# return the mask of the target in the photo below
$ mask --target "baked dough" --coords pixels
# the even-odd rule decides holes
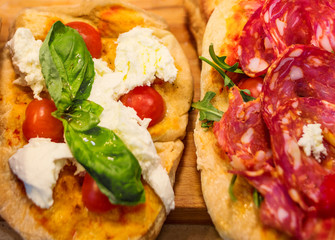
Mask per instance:
[[[197,166],[201,174],[201,185],[204,198],[208,211],[217,231],[223,239],[284,239],[287,237],[272,229],[265,227],[260,221],[257,208],[254,205],[252,197],[252,187],[242,177],[238,177],[234,186],[234,193],[238,200],[235,202],[231,201],[228,190],[232,176],[228,171],[229,167],[229,162],[218,147],[216,139],[212,131],[202,129],[198,115],[195,128],[194,136],[197,158]],[[215,53],[220,56],[227,56],[227,63],[232,64],[236,62],[236,40],[249,17],[250,9],[244,9],[246,1],[242,0],[227,0],[216,7],[208,21],[203,40],[202,51],[202,55],[208,59],[210,59],[208,48],[213,42]],[[222,77],[207,63],[203,63],[202,67],[200,87],[201,97],[202,100],[206,92],[213,91],[216,95],[212,102],[214,106],[222,111],[226,110],[228,106],[228,98]]]
[[[27,143],[22,134],[22,125],[27,104],[33,99],[32,92],[28,88],[17,86],[12,83],[17,77],[13,68],[9,51],[4,49],[1,59],[0,92],[0,192],[0,214],[24,239],[107,239],[111,238],[124,239],[153,239],[157,237],[166,217],[164,206],[159,198],[149,186],[144,181],[147,203],[133,207],[119,207],[104,214],[96,214],[88,211],[84,206],[81,199],[81,188],[82,178],[73,175],[74,167],[69,165],[64,168],[61,173],[54,190],[54,204],[49,210],[42,210],[32,203],[26,196],[23,185],[12,173],[9,167],[8,160],[20,147]],[[107,0],[94,0],[71,6],[57,6],[26,9],[19,16],[10,32],[11,37],[18,27],[25,27],[31,30],[36,39],[43,40],[53,23],[60,20],[64,23],[76,20],[87,22],[98,29],[101,34],[103,47],[102,57],[113,70],[116,46],[114,42],[120,33],[126,32],[136,26],[149,27],[154,29],[154,33],[168,48],[175,61],[178,72],[177,78],[173,84],[165,83],[155,86],[156,90],[160,93],[165,101],[167,113],[164,120],[149,129],[162,162],[169,174],[170,179],[173,184],[176,170],[184,148],[182,140],[185,136],[189,110],[193,95],[193,82],[187,60],[179,44],[172,34],[167,31],[167,24],[160,18],[131,5],[119,1]]]

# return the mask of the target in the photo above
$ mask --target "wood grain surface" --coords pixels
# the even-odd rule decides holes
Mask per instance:
[[[185,148],[176,176],[175,188],[175,198],[176,208],[169,215],[165,225],[171,225],[176,228],[181,224],[192,225],[188,228],[194,235],[194,229],[198,230],[202,228],[206,229],[205,233],[207,237],[197,239],[212,239],[212,237],[208,238],[208,236],[217,236],[206,209],[202,196],[200,182],[200,176],[196,168],[196,159],[195,148],[193,138],[193,132],[196,113],[191,110],[189,123],[187,129],[187,134],[184,140]],[[194,102],[199,100],[200,63],[195,48],[195,44],[187,27],[187,16],[183,4],[183,0],[127,0],[131,3],[148,11],[159,15],[165,19],[169,26],[169,30],[176,36],[188,59],[194,81],[195,90],[194,93]],[[28,7],[78,3],[82,0],[0,0],[0,16],[2,19],[2,27],[0,37],[0,47],[2,48],[8,39],[8,30],[18,13],[24,8]],[[1,238],[5,233],[7,228],[0,216],[0,240],[7,238]],[[193,223],[197,225],[192,228]],[[168,230],[163,228],[163,232]],[[199,228],[200,224],[204,225]],[[171,234],[167,236],[173,237]]]

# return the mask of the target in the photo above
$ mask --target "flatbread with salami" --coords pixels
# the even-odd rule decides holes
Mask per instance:
[[[26,9],[17,17],[2,56],[0,81],[1,97],[0,107],[1,113],[0,178],[2,183],[0,187],[0,215],[25,239],[152,239],[156,238],[169,211],[174,208],[173,190],[174,176],[184,148],[183,143],[193,91],[193,83],[186,57],[176,39],[167,29],[166,23],[160,18],[131,5],[118,1],[85,1],[79,5],[43,7]],[[37,114],[42,107],[48,114],[44,123],[43,114]],[[148,99],[146,103],[136,100],[138,96]],[[54,132],[61,128],[61,135]],[[36,123],[34,116],[42,120]]]
[[[333,139],[334,83],[334,19],[335,11],[331,1],[259,1],[259,6],[253,9],[252,14],[244,8],[247,1],[227,1],[216,7],[208,22],[204,36],[202,52],[201,101],[192,105],[200,111],[196,126],[194,136],[197,149],[197,164],[201,174],[202,190],[209,213],[217,230],[223,239],[334,239],[335,230],[335,202],[332,194],[334,187],[334,143]]]

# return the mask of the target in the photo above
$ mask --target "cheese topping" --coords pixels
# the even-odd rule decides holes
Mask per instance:
[[[66,163],[66,158],[73,158],[71,151],[66,143],[55,143],[50,141],[52,140],[45,138],[32,138],[24,147],[20,149],[9,159],[9,163],[12,170],[24,183],[27,195],[36,205],[42,208],[49,208],[53,203],[52,190],[56,183],[60,171]]]
[[[171,83],[176,79],[177,74],[177,70],[174,64],[174,60],[167,47],[160,43],[159,39],[153,35],[153,29],[136,27],[128,32],[121,34],[120,35],[117,41],[118,45],[117,44],[115,63],[115,70],[124,74],[124,79],[127,84],[128,91],[136,86],[147,85],[149,86],[154,81],[156,77]]]
[[[298,144],[299,146],[303,147],[303,149],[306,155],[309,156],[313,155],[318,162],[321,162],[320,155],[321,153],[325,155],[327,155],[327,151],[322,142],[323,138],[321,126],[321,124],[306,124],[308,125],[303,126],[303,134],[301,138],[299,139]]]
[[[116,71],[112,71],[105,62],[100,59],[94,59],[95,78],[90,95],[88,99],[100,105],[104,108],[100,118],[99,126],[113,130],[121,139],[138,160],[141,167],[143,177],[161,199],[165,206],[167,214],[174,206],[174,192],[167,173],[161,164],[161,160],[157,153],[150,134],[147,129],[150,119],[141,120],[137,115],[134,109],[125,106],[120,102],[114,101],[137,86],[149,85],[155,80],[155,76],[171,83],[176,79],[177,70],[174,65],[174,61],[167,48],[159,42],[158,38],[152,35],[152,30],[138,27],[127,33],[121,34],[118,40],[118,47],[115,61]],[[10,158],[10,165],[16,175],[24,182],[28,196],[40,207],[47,208],[53,204],[52,190],[57,180],[59,172],[66,162],[63,158],[73,158],[71,153],[66,143],[54,143],[47,139],[30,139],[30,142]],[[22,28],[8,44],[13,54],[13,62],[17,60],[16,66],[27,65],[25,58],[21,57],[14,57],[24,55],[20,52],[22,46],[32,46],[24,53],[34,55],[34,64],[31,64],[28,72],[38,72],[42,75],[35,79],[33,75],[28,75],[44,86],[35,91],[34,85],[27,82],[34,92],[35,97],[39,98],[38,94],[42,91],[46,84],[41,72],[41,68],[38,56],[42,42],[35,40],[29,29]],[[27,76],[25,68],[18,68],[22,75]],[[124,68],[124,63],[130,68]],[[17,40],[20,44],[18,48]]]
[[[39,51],[42,44],[42,40],[36,40],[30,30],[26,28],[18,28],[15,33],[12,39],[7,43],[7,47],[8,47],[12,55],[12,62],[16,71],[19,75],[19,78],[14,81],[14,83],[23,86],[28,86],[32,89],[34,94],[34,98],[41,99],[39,95],[42,91],[46,89],[45,81],[42,74],[41,70],[41,66],[39,60]]]

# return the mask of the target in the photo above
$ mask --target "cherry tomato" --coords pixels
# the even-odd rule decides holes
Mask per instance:
[[[53,101],[48,99],[44,99],[40,100],[34,99],[27,107],[25,114],[25,119],[22,128],[24,136],[28,140],[31,138],[40,137],[47,138],[51,138],[52,141],[57,142],[63,142],[63,126],[62,122],[51,115],[51,113],[57,109]]]
[[[246,89],[250,90],[251,96],[255,98],[257,98],[261,92],[262,90],[263,83],[263,79],[260,77],[254,77],[256,78],[251,78],[243,79],[238,85],[239,88],[242,89]]]
[[[86,44],[88,50],[94,59],[95,58],[100,58],[101,56],[101,52],[102,46],[100,33],[94,28],[90,25],[86,23],[82,22],[70,22],[66,24],[66,25],[78,31],[79,33],[83,38]]]
[[[94,179],[87,173],[86,172],[84,179],[82,189],[82,199],[84,204],[89,211],[100,213],[106,212],[117,206],[111,203],[110,204],[108,197],[101,192],[96,183]]]
[[[137,87],[128,93],[124,95],[120,98],[121,102],[126,106],[131,107],[137,112],[137,114],[141,119],[148,118],[152,119],[149,125],[149,127],[154,125],[161,121],[164,117],[165,113],[165,105],[164,101],[162,97],[154,88],[147,86],[141,86]]]
[[[320,197],[319,202],[317,206],[318,215],[322,217],[334,217],[335,215],[335,174],[326,175],[320,187]]]

